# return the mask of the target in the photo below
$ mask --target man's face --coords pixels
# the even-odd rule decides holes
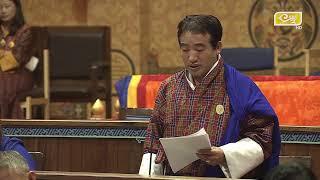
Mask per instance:
[[[22,177],[21,175],[17,175],[16,173],[13,173],[8,170],[0,170],[0,180],[27,180],[27,179]]]
[[[36,178],[34,173],[33,172],[31,173],[20,174],[10,171],[7,169],[3,169],[1,170],[0,171],[0,180],[35,180]]]
[[[212,67],[213,65],[217,60],[217,54],[219,54],[221,50],[221,43],[219,42],[217,46],[217,48],[212,47],[210,43],[210,38],[211,38],[209,34],[204,34],[188,32],[184,32],[180,37],[180,46],[182,58],[185,66],[188,71],[196,82],[200,82]]]

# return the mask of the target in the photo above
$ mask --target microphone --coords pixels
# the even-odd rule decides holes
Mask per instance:
[[[153,138],[154,140],[153,135],[153,128],[151,125],[151,132],[150,135],[151,141],[150,145],[151,143],[150,147],[151,146],[150,150],[150,154],[149,167],[149,176],[151,176],[152,161],[152,156],[153,152],[152,154],[153,142]]]

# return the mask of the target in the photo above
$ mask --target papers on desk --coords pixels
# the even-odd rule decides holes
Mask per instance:
[[[195,133],[187,136],[176,137],[166,138],[160,138],[160,141],[164,149],[169,162],[172,169],[174,173],[175,173],[186,166],[195,161],[199,159],[196,154],[196,152],[200,149],[206,149],[211,148],[211,144],[209,138],[209,137],[204,128],[202,128],[202,129]]]

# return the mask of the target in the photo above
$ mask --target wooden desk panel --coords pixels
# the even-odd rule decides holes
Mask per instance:
[[[39,171],[37,172],[36,172],[38,180],[116,180],[120,179],[121,180],[125,179],[146,180],[152,179],[153,180],[175,180],[179,179],[188,180],[217,180],[228,179],[226,178],[215,178],[197,177],[175,176],[141,176],[137,174],[130,174],[108,173],[99,173],[77,172],[67,172],[45,171]]]
[[[138,142],[134,139],[98,139],[70,138],[21,138],[24,142],[29,151],[40,151],[45,153],[45,159],[44,170],[65,171],[77,171],[100,172],[134,173],[138,173],[142,156],[143,144]]]
[[[4,134],[11,136],[16,136],[22,139],[29,151],[42,151],[46,156],[45,161],[44,170],[57,171],[105,172],[110,173],[138,173],[142,155],[143,147],[143,142],[146,131],[147,122],[143,121],[87,121],[83,120],[75,121],[64,121],[24,120],[4,120],[2,124],[3,126]],[[281,134],[282,144],[281,155],[290,156],[311,156],[311,166],[316,175],[320,178],[320,148],[320,127],[293,127],[283,126],[281,129]]]
[[[25,145],[29,151],[39,151],[44,153],[45,156],[44,169],[41,170],[60,171],[104,172],[129,173],[138,173],[143,151],[143,139],[145,135],[145,129],[147,125],[146,121],[139,122],[127,121],[102,121],[80,120],[69,121],[57,120],[4,120],[2,124],[5,135],[18,137],[24,141]]]
[[[279,153],[283,156],[310,156],[311,158],[311,168],[317,177],[318,178],[320,178],[320,170],[319,172],[320,166],[320,145],[318,144],[298,144],[300,143],[285,144],[283,143],[281,147],[281,153]]]

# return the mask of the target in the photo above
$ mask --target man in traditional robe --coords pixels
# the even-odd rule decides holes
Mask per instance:
[[[155,165],[151,166],[151,174],[162,174],[164,171],[166,175],[199,176],[239,178],[244,177],[254,178],[261,177],[272,168],[278,164],[280,147],[280,134],[277,116],[267,100],[252,80],[225,63],[220,54],[222,47],[221,39],[222,35],[222,27],[220,22],[216,17],[209,15],[191,15],[185,17],[178,25],[177,36],[185,69],[176,73],[164,81],[159,88],[154,110],[148,126],[144,149],[144,153],[139,174],[148,174],[150,153],[154,158]],[[212,147],[208,149],[200,149],[197,153],[199,159],[175,173],[173,173],[163,148],[160,143],[159,138],[185,136],[196,132],[203,127],[209,136]]]

